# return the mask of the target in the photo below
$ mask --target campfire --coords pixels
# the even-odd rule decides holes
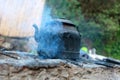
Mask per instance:
[[[57,18],[61,16],[56,16],[53,14],[51,12],[50,6],[46,6],[46,4],[47,0],[13,0],[12,4],[10,0],[1,0],[0,3],[0,57],[0,80],[119,80],[120,78],[120,61],[112,58],[108,58],[108,57],[96,54],[97,53],[96,49],[88,49],[89,53],[81,56],[80,49],[81,51],[81,36],[82,36],[78,30],[77,29],[77,25],[76,25],[70,20],[63,18]],[[67,14],[65,13],[66,15],[62,17],[66,17],[68,18]],[[59,2],[61,3],[65,0],[61,1]],[[54,8],[51,7],[53,10],[54,12]],[[76,2],[72,2],[75,3],[76,6]],[[59,8],[61,7],[57,5]]]
[[[30,46],[34,47],[36,45],[37,47],[38,48],[33,48],[33,51],[31,52],[20,48],[23,48],[21,47],[17,48],[17,47],[15,44],[11,49],[8,44],[6,47],[8,49],[1,48],[0,51],[0,64],[1,74],[0,74],[4,79],[9,80],[15,79],[15,80],[19,78],[19,80],[27,80],[27,79],[31,80],[35,79],[36,80],[47,80],[47,79],[51,80],[55,80],[57,77],[61,79],[64,78],[66,78],[62,80],[70,79],[79,80],[79,78],[84,79],[83,75],[89,77],[90,76],[91,77],[90,80],[96,79],[96,75],[98,79],[99,76],[101,80],[102,79],[108,79],[115,80],[113,79],[119,80],[119,69],[120,61],[118,60],[113,59],[105,57],[100,55],[94,54],[91,53],[89,56],[94,56],[94,59],[92,60],[84,60],[79,57],[79,52],[81,35],[80,35],[75,27],[75,25],[68,20],[60,19],[56,19],[58,20],[52,21],[53,22],[47,24],[46,26],[48,30],[44,29],[44,28],[40,30],[37,25],[33,25],[36,31],[34,37],[32,37],[32,39],[34,38],[36,42],[36,44],[33,44],[35,42],[28,38],[22,39],[18,38],[11,40],[6,40],[15,43],[17,40],[17,44],[20,43],[21,45],[21,40],[29,43],[29,41],[31,41],[32,45],[29,44],[29,48]],[[3,43],[7,43],[4,40],[4,38],[1,38],[1,44]],[[105,73],[109,75],[104,75]],[[5,78],[9,77],[8,78],[8,79]],[[55,30],[57,29],[58,31]],[[23,44],[26,45],[28,44]],[[111,77],[108,76],[113,76]],[[30,78],[27,77],[32,77]],[[51,25],[52,23],[52,27]],[[59,27],[58,25],[59,23]],[[111,70],[112,68],[112,72]],[[114,72],[114,76],[113,74]]]
[[[34,38],[38,45],[36,50],[36,47],[35,49],[37,52],[37,56],[34,51],[31,55],[31,52],[15,51],[8,50],[2,49],[0,51],[1,57],[5,56],[8,58],[4,58],[0,59],[0,64],[9,64],[11,65],[23,67],[24,66],[29,68],[44,67],[53,67],[57,66],[62,63],[67,65],[72,66],[89,67],[94,67],[102,65],[109,67],[114,67],[120,65],[120,61],[110,58],[105,57],[99,58],[100,55],[92,54],[88,55],[90,56],[94,56],[94,58],[93,60],[89,60],[85,61],[80,58],[79,55],[80,42],[81,36],[77,30],[75,26],[71,21],[63,19],[55,19],[53,20],[45,25],[44,25],[40,30],[38,26],[34,24],[33,26],[35,29],[35,33]]]
[[[8,64],[16,66],[25,66],[31,68],[37,67],[56,66],[62,63],[66,64],[71,66],[71,65],[83,67],[88,66],[86,67],[93,65],[92,67],[103,65],[108,67],[112,67],[120,65],[120,61],[105,57],[102,58],[102,59],[98,57],[100,55],[94,54],[87,55],[91,57],[91,59],[84,60],[84,56],[83,59],[79,57],[80,53],[79,53],[81,42],[81,36],[77,30],[76,27],[76,25],[72,23],[72,21],[64,19],[57,19],[52,17],[51,15],[51,11],[50,9],[45,7],[44,11],[42,12],[44,13],[42,16],[40,26],[39,24],[35,22],[37,24],[33,24],[33,28],[31,27],[33,31],[35,31],[34,35],[35,36],[22,38],[18,37],[11,37],[14,39],[9,39],[9,37],[5,38],[7,37],[1,38],[0,36],[0,54],[2,55],[0,60],[0,64]],[[89,65],[87,64],[86,66],[86,63],[90,63]],[[26,32],[26,29],[25,30]]]
[[[19,66],[28,66],[30,67],[31,65],[34,66],[53,66],[53,65],[55,66],[62,62],[63,63],[67,63],[71,64],[68,61],[74,59],[74,60],[79,58],[80,39],[80,35],[75,27],[75,26],[71,21],[63,19],[56,19],[46,24],[43,28],[39,29],[38,30],[38,26],[34,24],[33,26],[35,29],[35,33],[34,38],[38,45],[37,50],[38,55],[31,54],[27,52],[15,51],[8,51],[3,49],[3,50],[1,49],[0,53],[5,56],[10,57],[10,59],[8,60],[3,61],[0,63],[8,63]],[[14,59],[14,61],[11,61],[11,58]],[[66,61],[68,59],[70,60]],[[73,53],[76,52],[78,53]],[[34,65],[31,64],[33,64],[34,62]]]

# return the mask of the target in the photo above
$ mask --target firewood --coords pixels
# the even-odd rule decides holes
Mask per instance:
[[[47,67],[45,68],[50,67],[55,67],[60,65],[63,64],[70,66],[77,66],[79,65],[75,64],[75,62],[69,60],[57,59],[40,59],[39,56],[33,55],[29,54],[31,53],[25,52],[11,51],[0,51],[0,54],[3,55],[8,56],[8,58],[6,59],[0,59],[0,64],[7,64],[20,67],[25,67],[34,69],[42,67]]]
[[[20,57],[13,55],[5,53],[7,52],[1,51],[0,50],[0,55],[2,55],[12,58],[17,59],[21,58]]]

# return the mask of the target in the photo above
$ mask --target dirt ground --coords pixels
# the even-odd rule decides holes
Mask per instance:
[[[98,68],[86,68],[74,67],[70,67],[65,65],[61,65],[57,67],[49,68],[41,68],[33,70],[34,69],[22,68],[15,67],[5,64],[4,65],[0,65],[0,80],[120,80],[120,68],[104,68],[106,67]]]
[[[47,68],[31,69],[30,69],[23,67],[22,68],[20,67],[11,66],[7,64],[0,64],[0,80],[120,80],[120,68],[111,68],[101,67],[91,68],[87,68],[71,66],[71,67],[64,64],[65,65],[61,64],[61,65],[57,67]],[[30,46],[25,43],[28,42],[28,40],[13,39],[3,38],[5,37],[0,37],[0,45],[1,49],[4,48],[8,49],[9,51],[9,49],[12,50],[10,49],[25,51],[30,51]],[[29,44],[33,44],[34,41],[30,40],[29,40]],[[1,55],[0,58],[1,60],[4,59]],[[18,44],[15,44],[16,43]]]

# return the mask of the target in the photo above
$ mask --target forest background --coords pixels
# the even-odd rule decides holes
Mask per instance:
[[[70,20],[77,25],[77,28],[81,35],[82,35],[81,46],[86,46],[90,48],[96,48],[98,54],[103,55],[110,57],[117,58],[115,59],[120,59],[120,0],[47,0],[47,5],[51,8],[52,12],[52,16],[54,17],[61,18],[65,18]]]

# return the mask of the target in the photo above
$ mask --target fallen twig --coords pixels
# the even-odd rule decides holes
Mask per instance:
[[[0,51],[0,54],[3,55],[7,56],[8,57],[16,59],[20,59],[20,57],[13,55],[7,53],[3,51]]]

